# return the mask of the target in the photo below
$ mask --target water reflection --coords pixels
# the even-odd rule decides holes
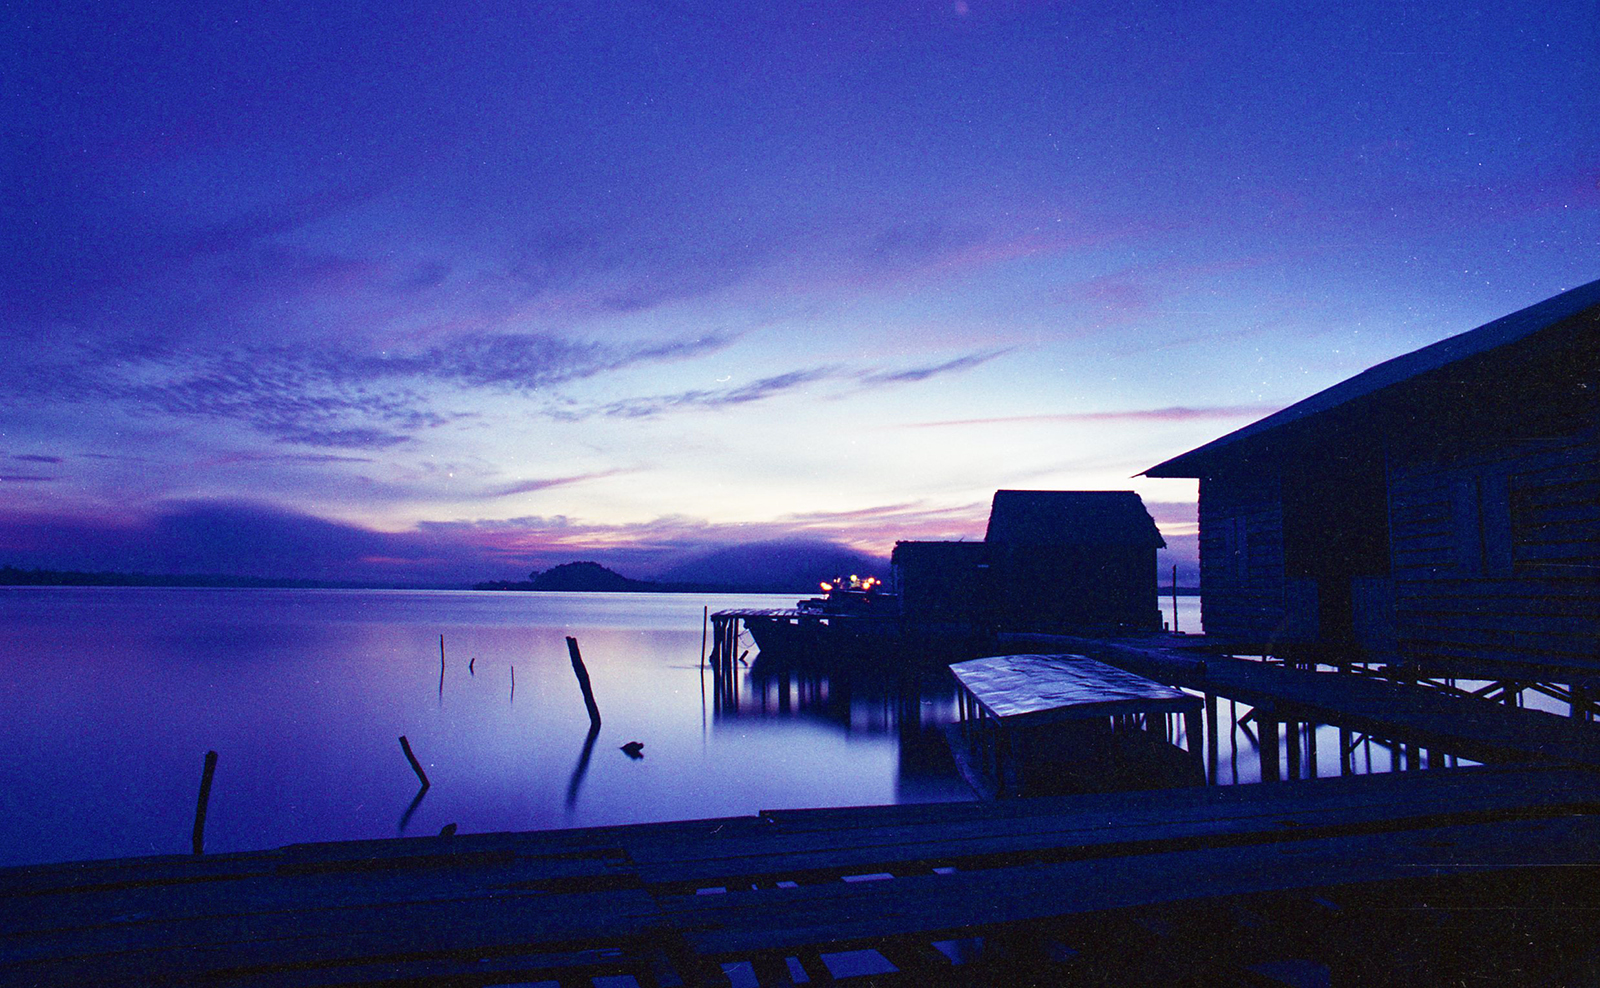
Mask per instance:
[[[566,806],[569,816],[576,806],[583,781],[588,771],[591,756],[600,732],[600,725],[592,722],[569,780],[566,792]]]
[[[719,729],[739,730],[746,735],[765,726],[803,724],[828,731],[848,742],[878,738],[895,743],[896,795],[900,801],[971,800],[975,795],[959,776],[949,743],[949,734],[958,719],[954,680],[943,665],[819,670],[802,664],[765,663],[759,655],[749,668],[733,675],[711,672],[712,718]]]
[[[960,718],[955,683],[945,667],[841,668],[837,664],[767,663],[759,654],[748,670],[737,666],[735,674],[709,670],[712,721],[719,726],[749,732],[764,725],[801,722],[829,729],[844,737],[879,736],[896,741],[901,794],[941,790],[952,794],[941,798],[971,798],[948,783],[955,768],[949,742]],[[1203,736],[1193,742],[1201,746],[1206,785],[1227,785],[1444,768],[1480,764],[1445,751],[1262,709],[1230,698],[1205,695]],[[1187,751],[1191,743],[1182,718],[1174,716],[1166,725],[1150,724],[1149,729]]]

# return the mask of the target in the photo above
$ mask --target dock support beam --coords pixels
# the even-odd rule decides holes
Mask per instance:
[[[1280,725],[1275,713],[1268,708],[1256,707],[1254,719],[1256,721],[1259,740],[1260,775],[1262,782],[1275,782],[1281,779],[1279,752],[1279,742]]]

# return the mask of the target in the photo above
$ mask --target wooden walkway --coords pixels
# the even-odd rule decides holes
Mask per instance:
[[[1429,983],[1462,974],[1461,964],[1506,967],[1508,984],[1564,979],[1593,947],[1583,934],[1600,904],[1600,773],[1519,766],[1005,802],[769,812],[749,817],[579,830],[299,845],[268,852],[65,864],[0,871],[0,985],[133,984],[256,986],[544,984],[578,986],[816,983],[862,971],[899,984],[1211,982],[1295,985],[1294,971],[1328,972],[1334,983]],[[1496,948],[1493,955],[1434,949],[1454,925]],[[1481,921],[1486,905],[1498,910],[1494,936]]]
[[[1538,760],[1600,768],[1600,725],[1544,712],[1455,696],[1436,690],[1345,673],[1317,672],[1204,652],[1202,637],[1184,645],[1182,637],[1160,636],[1122,641],[1068,636],[1003,635],[1009,647],[1079,652],[1154,679],[1207,694],[1232,698],[1258,707],[1278,720],[1326,723],[1490,763]]]

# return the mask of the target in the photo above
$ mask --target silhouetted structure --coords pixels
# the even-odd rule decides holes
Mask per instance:
[[[1527,683],[1566,683],[1575,691],[1545,690],[1581,705],[1587,681],[1600,671],[1600,325],[1599,280],[1375,367],[1244,428],[1151,468],[1148,477],[1198,477],[1202,597],[1206,632],[1239,650],[1333,661],[1362,660],[1397,665],[1412,675],[1500,679],[1508,697]]]
[[[892,581],[899,595],[902,613],[906,621],[924,625],[947,623],[982,625],[992,622],[991,586],[989,579],[989,546],[982,542],[940,542],[902,541],[896,543],[891,557]]]
[[[979,624],[1003,631],[1140,631],[1160,629],[1160,618],[1156,603],[1156,549],[1166,545],[1136,492],[1128,491],[1000,491],[995,494],[984,542],[898,542],[891,560],[906,621],[915,623],[956,622]]]

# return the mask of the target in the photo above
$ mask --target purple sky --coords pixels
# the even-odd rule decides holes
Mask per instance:
[[[1592,0],[1531,5],[1212,3],[1202,4],[577,1],[558,4],[163,4],[13,4],[0,12],[5,47],[0,222],[0,564],[409,580],[505,579],[574,558],[597,558],[646,577],[702,547],[800,534],[885,553],[896,538],[979,537],[995,488],[1138,489],[1186,566],[1193,554],[1193,484],[1129,476],[1376,363],[1596,278],[1600,242],[1600,23]]]

